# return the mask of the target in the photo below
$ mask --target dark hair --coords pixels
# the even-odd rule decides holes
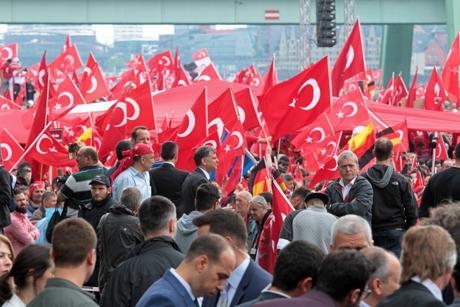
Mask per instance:
[[[306,241],[299,240],[289,243],[280,253],[276,261],[273,277],[272,285],[284,291],[291,291],[295,289],[300,281],[311,276],[314,286],[317,279],[319,268],[325,256],[324,252],[316,246]]]
[[[273,194],[270,192],[263,192],[258,195],[261,196],[268,202],[266,203],[272,204],[273,200]]]
[[[343,250],[329,253],[323,261],[318,273],[318,277],[316,285],[317,290],[324,292],[337,301],[341,301],[348,295],[350,291],[357,289],[363,290],[368,280],[374,269],[371,264],[362,253],[354,250]]]
[[[287,163],[289,163],[289,158],[285,155],[280,155],[278,159],[278,163],[282,162]]]
[[[122,192],[120,199],[120,203],[128,208],[129,210],[134,211],[138,209],[141,203],[142,199],[142,195],[138,188],[136,187],[126,187]]]
[[[96,234],[92,226],[82,218],[71,218],[63,220],[56,225],[53,231],[52,238],[52,245],[54,260],[56,267],[75,267],[81,265],[85,260],[90,251],[96,248],[97,239]]]
[[[178,148],[178,144],[172,141],[168,141],[164,143],[163,142],[161,149],[161,157],[164,161],[168,161],[173,159],[173,158],[177,156]]]
[[[241,216],[235,212],[229,210],[223,209],[217,209],[208,212],[198,217],[193,220],[193,224],[198,227],[209,225],[211,234],[212,233],[218,234],[222,236],[228,236],[232,237],[235,241],[239,248],[246,248],[247,236],[247,232],[246,227],[243,220]]]
[[[19,187],[15,189],[14,193],[15,195],[22,194],[26,194],[24,195],[28,196],[28,188],[26,187]]]
[[[17,255],[10,272],[4,275],[0,279],[0,303],[2,304],[13,296],[13,288],[10,283],[10,278],[13,278],[14,286],[20,290],[27,288],[27,277],[32,276],[35,282],[37,279],[42,277],[46,271],[52,266],[52,262],[50,258],[50,248],[45,245],[38,245],[34,244],[26,247]]]
[[[311,191],[303,187],[298,187],[300,188],[295,189],[291,195],[291,198],[299,196],[299,198],[300,196],[303,200],[310,192]]]
[[[42,196],[42,201],[46,200],[52,197],[57,197],[56,193],[55,192],[51,192],[47,191],[48,192],[44,192]]]
[[[452,273],[452,277],[454,278],[456,285],[455,289],[456,291],[460,291],[460,259],[457,261]]]
[[[454,150],[456,160],[460,160],[460,142],[458,143],[457,144],[455,148],[455,152]]]
[[[131,133],[131,138],[134,142],[137,138],[137,134],[139,130],[145,130],[149,131],[148,130],[146,127],[142,126],[138,126],[136,127],[135,127]]]
[[[84,148],[83,146],[82,155],[85,157],[89,157],[94,162],[98,162],[98,155],[97,151],[94,147],[90,146],[85,146]]]
[[[132,142],[126,140],[122,140],[117,143],[115,148],[117,159],[117,160],[121,160],[123,157],[123,152],[132,148]]]
[[[215,148],[208,146],[200,146],[195,152],[194,157],[194,161],[197,167],[201,165],[201,160],[204,158],[208,157],[211,153],[215,153],[216,152]]]
[[[220,196],[218,188],[213,184],[211,183],[203,183],[198,187],[196,191],[195,202],[195,207],[197,211],[205,211],[211,209],[213,204],[214,204],[219,200]]]
[[[169,220],[174,216],[176,216],[176,211],[175,206],[172,201],[165,197],[157,195],[144,200],[141,205],[138,213],[140,224],[141,229],[144,235],[155,233],[159,231],[167,229]]]
[[[374,147],[374,153],[377,161],[383,161],[387,160],[390,156],[393,149],[393,143],[387,138],[380,138],[376,140]]]
[[[195,240],[193,240],[187,253],[185,259],[188,261],[192,260],[197,257],[202,255],[206,255],[211,262],[218,262],[223,251],[227,249],[231,249],[230,244],[222,236],[214,234],[208,234],[197,237]]]

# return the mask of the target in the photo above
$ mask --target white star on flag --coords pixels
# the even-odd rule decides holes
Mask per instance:
[[[312,143],[312,139],[309,135],[309,137],[307,137],[306,142],[308,143]]]
[[[340,119],[344,117],[344,113],[341,111],[340,111],[336,114],[339,119]]]
[[[58,111],[62,108],[61,105],[62,104],[56,103],[55,107],[54,107],[56,111]]]

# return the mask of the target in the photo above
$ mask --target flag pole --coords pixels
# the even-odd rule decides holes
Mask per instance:
[[[15,163],[11,168],[12,169],[14,169],[30,151],[33,146],[37,143],[40,138],[54,121],[50,121],[45,127],[38,135],[34,140],[23,153],[18,159]]]

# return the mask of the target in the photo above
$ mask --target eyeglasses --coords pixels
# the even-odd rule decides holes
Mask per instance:
[[[366,284],[366,286],[362,291],[362,299],[366,299],[372,292],[372,291]]]

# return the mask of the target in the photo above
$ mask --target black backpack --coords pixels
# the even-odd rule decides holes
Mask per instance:
[[[57,208],[56,209],[50,219],[48,225],[46,229],[46,240],[50,243],[51,243],[52,237],[53,232],[56,225],[60,222],[66,218],[67,212],[67,205],[64,205],[64,208],[61,214],[59,212]]]

